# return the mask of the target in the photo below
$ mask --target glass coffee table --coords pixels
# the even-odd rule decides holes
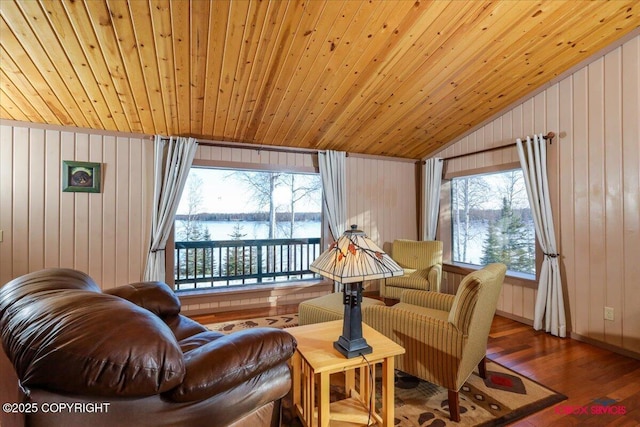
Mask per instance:
[[[296,338],[298,345],[292,360],[293,384],[292,388],[294,409],[305,427],[354,426],[378,425],[383,427],[394,426],[394,357],[405,352],[402,347],[363,323],[363,335],[368,343],[373,349],[373,353],[348,359],[334,349],[333,344],[342,333],[343,320],[294,327],[285,329]],[[330,403],[330,376],[344,371],[346,399]],[[375,371],[377,365],[381,365],[381,410],[376,412],[375,403]],[[356,382],[356,370],[359,374]]]

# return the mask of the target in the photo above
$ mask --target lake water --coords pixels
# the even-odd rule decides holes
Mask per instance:
[[[212,240],[232,240],[232,237],[236,231],[236,226],[240,227],[239,232],[245,235],[242,239],[267,239],[269,227],[267,221],[202,221],[208,229]],[[321,237],[321,223],[318,221],[299,221],[295,223],[294,232],[294,238],[317,238]],[[290,224],[287,222],[278,222],[276,238],[289,238],[289,228]],[[176,231],[180,230],[183,221],[176,220]]]

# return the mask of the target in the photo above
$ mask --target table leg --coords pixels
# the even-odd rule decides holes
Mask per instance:
[[[314,425],[315,409],[315,401],[316,379],[316,375],[311,367],[304,360],[303,371],[303,377],[305,380],[305,396],[303,397],[304,407],[304,422],[306,427],[310,427]]]
[[[300,377],[301,365],[301,358],[300,354],[296,351],[293,356],[291,360],[292,372],[292,390],[293,404],[295,408],[301,404],[301,396],[300,383],[301,375]]]
[[[368,378],[367,399],[369,399],[368,404],[371,412],[374,413],[376,412],[375,407],[375,390],[376,372],[376,368],[377,364],[371,364],[371,369],[369,374],[371,378]]]
[[[383,360],[382,367],[382,414],[383,427],[389,427],[394,425],[394,357],[388,357]]]
[[[318,375],[318,386],[319,390],[318,403],[318,427],[329,427],[330,419],[330,376],[328,372],[323,372]]]
[[[346,397],[353,397],[353,395],[352,391],[355,390],[355,369],[351,369],[344,372],[345,378],[345,389]]]

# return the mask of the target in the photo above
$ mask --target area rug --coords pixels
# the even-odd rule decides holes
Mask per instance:
[[[286,328],[296,326],[298,325],[298,313],[293,314],[281,315],[274,316],[240,320],[203,325],[211,330],[227,333],[255,327],[265,327]]]
[[[473,373],[460,391],[460,402],[461,422],[455,423],[449,419],[447,390],[396,370],[395,383],[395,426],[408,427],[428,427],[463,426],[492,427],[503,426],[556,404],[567,397],[493,361],[487,360],[487,379],[483,379]],[[258,326],[285,327],[297,326],[297,315],[283,315],[206,325],[210,329],[226,333]],[[294,413],[290,393],[283,401],[283,426],[300,427],[301,423]],[[331,401],[344,398],[344,389],[343,378],[339,375],[333,375],[331,381]],[[376,393],[376,401],[379,406],[380,389]],[[381,381],[376,381],[378,387]]]

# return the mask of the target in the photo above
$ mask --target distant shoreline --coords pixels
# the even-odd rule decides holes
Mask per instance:
[[[269,212],[256,212],[254,213],[201,213],[192,215],[182,214],[177,214],[175,218],[176,220],[187,221],[190,219],[194,221],[251,221],[269,221]],[[296,212],[294,218],[297,221],[313,221],[317,222],[321,221],[321,212]],[[283,222],[291,220],[291,212],[276,212],[276,222]]]

